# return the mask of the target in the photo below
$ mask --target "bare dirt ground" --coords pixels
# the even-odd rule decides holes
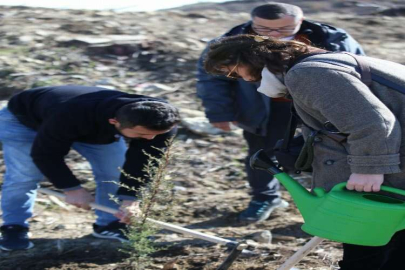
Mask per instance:
[[[248,10],[264,1],[242,1],[222,4],[196,5],[174,10],[144,13],[117,13],[105,11],[82,11],[0,7],[0,98],[5,100],[13,93],[36,86],[64,84],[102,85],[130,92],[164,97],[182,109],[184,118],[192,119],[201,116],[202,107],[195,94],[195,64],[207,41],[221,34],[231,27],[249,19]],[[203,135],[192,132],[184,125],[180,127],[178,150],[187,160],[176,164],[172,177],[176,186],[176,197],[179,201],[175,208],[176,214],[169,222],[234,240],[252,239],[254,233],[269,230],[273,233],[272,245],[258,244],[255,256],[241,256],[230,269],[275,269],[311,238],[300,229],[303,221],[288,193],[283,191],[283,197],[291,203],[287,209],[276,210],[268,221],[246,226],[237,223],[236,216],[248,205],[249,197],[243,168],[246,147],[240,133],[213,135]],[[120,243],[91,238],[93,214],[70,206],[61,207],[46,196],[40,195],[31,224],[32,239],[36,247],[28,251],[0,252],[0,270],[51,269],[131,269],[126,260],[126,255],[119,251]],[[309,18],[329,23],[347,30],[362,44],[369,55],[405,64],[405,48],[403,27],[405,20],[403,10],[387,10],[382,14],[377,12],[394,6],[401,1],[285,1],[301,5]],[[147,269],[216,269],[227,255],[226,248],[203,241],[189,238],[170,232],[158,234],[159,241],[173,244],[165,251],[153,254],[153,264]],[[301,269],[337,269],[337,263],[341,258],[340,244],[325,240],[296,266]],[[91,170],[85,160],[72,151],[67,158],[68,164],[87,188],[94,189]],[[0,159],[0,174],[4,175],[5,167],[1,154]],[[310,181],[308,177],[300,180],[307,187]],[[169,268],[170,261],[174,267]]]

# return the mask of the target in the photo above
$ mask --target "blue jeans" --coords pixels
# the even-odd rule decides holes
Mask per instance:
[[[0,111],[0,141],[2,142],[3,154],[6,170],[2,187],[2,194],[1,205],[3,213],[3,225],[9,225],[13,224],[28,227],[28,219],[32,217],[33,209],[36,197],[36,191],[44,177],[33,161],[30,155],[31,148],[37,132],[21,124],[10,111],[6,108]],[[116,209],[120,206],[110,199],[110,194],[115,195],[119,187],[116,183],[112,183],[108,181],[119,182],[120,171],[117,168],[123,166],[127,147],[123,139],[117,142],[103,145],[79,143],[73,143],[72,148],[82,155],[91,164],[96,184],[96,190],[95,203]],[[95,212],[97,217],[96,224],[102,226],[106,225],[111,222],[117,220],[113,215],[102,211],[96,210]]]

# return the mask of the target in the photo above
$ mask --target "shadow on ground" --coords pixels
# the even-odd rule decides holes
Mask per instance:
[[[45,239],[41,238],[32,240],[35,246],[29,250],[8,252],[2,251],[0,254],[0,264],[2,270],[18,270],[61,269],[69,269],[69,266],[79,268],[81,264],[85,269],[92,265],[94,269],[99,266],[106,265],[113,263],[119,263],[125,260],[129,256],[119,250],[122,245],[118,242],[107,240],[95,240],[88,236],[74,239]]]

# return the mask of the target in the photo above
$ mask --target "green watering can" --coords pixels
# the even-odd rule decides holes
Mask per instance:
[[[305,221],[302,227],[302,230],[312,235],[340,242],[351,244],[369,246],[381,246],[387,244],[396,232],[405,229],[405,201],[374,193],[351,191],[345,189],[346,182],[337,184],[328,193],[322,188],[315,188],[312,193],[302,186],[286,173],[280,170],[261,149],[250,158],[250,166],[254,169],[265,170],[279,180],[291,195]],[[405,196],[405,191],[390,187],[381,186],[382,191],[388,192]]]

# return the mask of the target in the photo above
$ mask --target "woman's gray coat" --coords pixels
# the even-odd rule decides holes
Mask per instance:
[[[383,185],[405,188],[405,95],[378,83],[374,81],[369,89],[361,80],[360,74],[355,70],[356,62],[352,56],[340,53],[331,53],[312,56],[306,58],[288,71],[285,77],[285,83],[293,99],[298,114],[306,125],[315,130],[325,130],[324,123],[329,121],[341,132],[348,135],[347,140],[340,143],[327,136],[320,134],[316,136],[314,144],[313,181],[313,187],[323,187],[328,190],[336,184],[348,180],[351,173],[374,174],[385,174]],[[361,56],[369,63],[372,73],[376,74],[405,87],[405,66],[395,63],[378,59]]]

